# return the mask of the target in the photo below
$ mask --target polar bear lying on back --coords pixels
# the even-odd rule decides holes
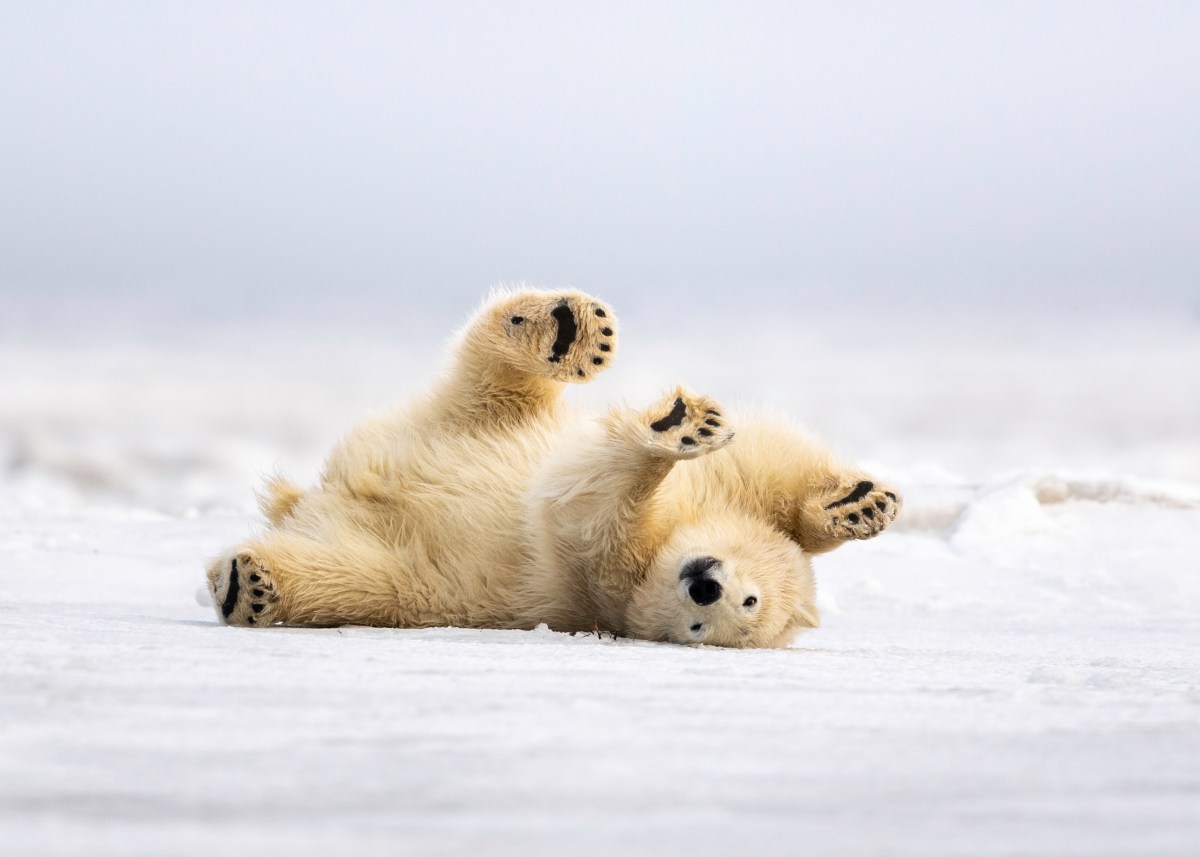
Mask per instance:
[[[651,640],[743,647],[785,647],[800,630],[819,625],[809,556],[880,533],[899,512],[898,494],[859,472],[841,467],[814,443],[781,424],[750,422],[734,429],[722,405],[679,387],[643,412],[618,407],[592,422],[569,416],[559,397],[565,383],[590,381],[613,361],[617,348],[617,321],[610,306],[577,291],[520,291],[487,301],[460,336],[452,369],[426,397],[401,413],[368,422],[353,431],[331,452],[318,486],[305,492],[276,476],[260,500],[271,526],[263,535],[211,563],[206,577],[221,621],[240,626],[357,624],[396,627],[458,626],[529,629],[543,622],[560,631],[604,631]]]

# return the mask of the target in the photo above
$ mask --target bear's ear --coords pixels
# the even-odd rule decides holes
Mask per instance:
[[[820,627],[820,618],[819,613],[815,605],[809,604],[798,604],[795,610],[792,622],[797,628],[807,628],[814,629]]]
[[[802,631],[819,627],[820,621],[819,614],[815,606],[802,604],[796,606],[792,615],[783,629],[770,646],[777,648],[787,648]]]

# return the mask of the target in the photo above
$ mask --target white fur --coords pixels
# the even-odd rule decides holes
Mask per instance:
[[[271,525],[261,536],[211,563],[207,575],[221,620],[238,624],[437,626],[532,628],[542,622],[560,631],[602,630],[654,640],[739,646],[785,646],[799,630],[818,625],[810,555],[880,532],[899,510],[899,497],[861,474],[838,467],[818,445],[780,422],[759,419],[734,428],[721,405],[680,387],[643,412],[618,407],[591,421],[566,413],[558,395],[565,383],[589,381],[612,362],[618,344],[616,318],[609,306],[582,293],[523,291],[494,293],[457,337],[454,364],[426,397],[403,411],[369,421],[349,434],[331,453],[318,486],[305,492],[275,475],[260,500]],[[706,574],[722,592],[714,604],[698,604],[680,570],[705,556],[718,560]],[[574,323],[577,334],[564,354],[559,331]],[[660,422],[675,411],[678,425]]]

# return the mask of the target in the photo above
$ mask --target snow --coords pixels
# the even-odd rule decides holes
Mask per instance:
[[[426,382],[436,351],[432,343],[292,342],[267,338],[238,354],[210,345],[64,346],[0,343],[0,559],[0,841],[11,854],[188,854],[263,849],[295,854],[631,854],[1194,855],[1200,829],[1200,332],[1180,323],[1113,331],[1009,328],[913,335],[888,349],[843,347],[851,335],[879,342],[876,332],[814,322],[789,341],[747,321],[743,338],[716,354],[692,340],[659,341],[627,319],[621,358],[609,377],[571,395],[584,405],[646,398],[677,379],[724,399],[765,404],[803,421],[906,492],[906,507],[893,532],[816,560],[824,625],[785,651],[724,651],[536,631],[225,629],[197,596],[203,559],[253,531],[256,476],[275,466],[311,478],[328,443],[367,410],[410,395]],[[840,348],[833,364],[802,358]]]

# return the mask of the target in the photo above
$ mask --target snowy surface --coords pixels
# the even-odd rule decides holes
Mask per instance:
[[[536,632],[224,629],[197,597],[203,559],[252,531],[255,475],[276,466],[310,479],[326,446],[367,409],[401,399],[426,383],[435,346],[265,341],[235,355],[212,344],[107,348],[0,343],[0,840],[9,854],[190,854],[263,849],[294,854],[904,854],[1195,855],[1200,832],[1200,330],[1183,323],[1133,329],[911,331],[900,341],[834,324],[711,347],[698,339],[668,343],[626,318],[624,350],[611,376],[571,395],[583,404],[644,400],[676,379],[724,399],[758,403],[793,416],[904,489],[908,504],[894,531],[816,561],[825,624],[786,651],[725,651]]]

